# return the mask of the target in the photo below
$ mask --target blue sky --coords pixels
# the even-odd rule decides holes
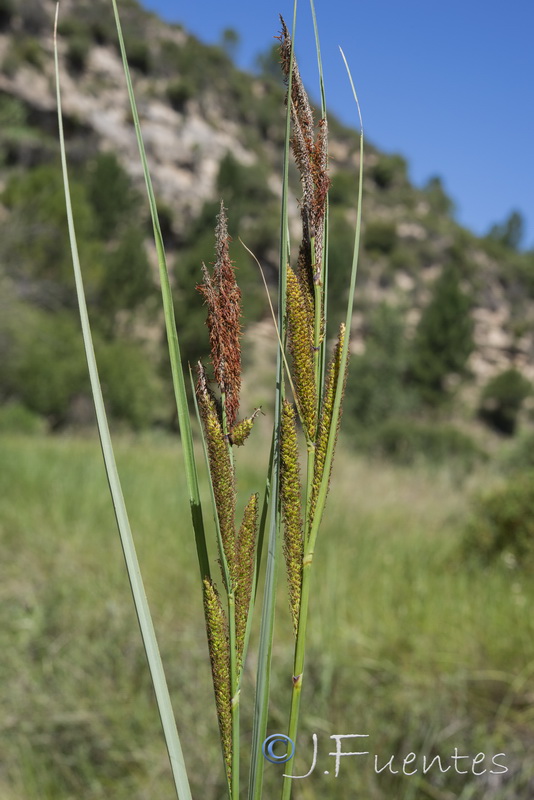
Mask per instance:
[[[347,124],[356,125],[356,117],[338,47],[342,45],[352,70],[362,107],[367,138],[386,151],[402,153],[409,161],[411,177],[418,185],[439,174],[456,205],[458,221],[477,233],[485,233],[493,222],[502,222],[512,210],[519,209],[527,224],[526,246],[534,248],[534,0],[338,0],[315,0],[319,25],[329,107]],[[204,41],[217,44],[225,27],[235,28],[241,38],[236,60],[243,68],[253,68],[257,54],[269,47],[279,30],[278,13],[291,23],[293,0],[194,0],[142,0],[143,5],[168,20],[179,22]],[[300,0],[296,48],[301,70],[311,94],[315,93],[317,70],[308,0]]]

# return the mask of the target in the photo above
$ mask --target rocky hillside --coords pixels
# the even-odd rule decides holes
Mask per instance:
[[[229,209],[231,232],[242,237],[266,265],[269,276],[275,276],[277,256],[277,213],[281,187],[280,171],[284,113],[282,83],[268,74],[253,77],[238,70],[221,47],[206,47],[180,27],[167,25],[131,0],[120,3],[144,135],[171,263],[175,265],[177,308],[190,311],[200,260],[210,260],[214,210],[222,194]],[[409,184],[406,163],[401,156],[383,154],[368,144],[365,159],[365,194],[363,241],[353,345],[355,352],[364,353],[373,334],[373,309],[387,307],[400,322],[406,342],[417,340],[419,324],[435,293],[436,280],[447,268],[455,272],[460,293],[468,298],[474,346],[467,348],[465,364],[450,367],[446,386],[461,385],[474,408],[482,385],[511,367],[534,381],[534,253],[519,253],[507,237],[506,223],[487,239],[479,239],[455,223],[452,206],[437,177],[421,190]],[[72,313],[71,302],[55,285],[69,280],[56,264],[65,257],[43,247],[29,198],[40,196],[35,187],[55,183],[45,172],[58,164],[52,46],[53,0],[0,0],[0,165],[2,238],[0,272],[5,304],[29,314],[34,307],[42,314]],[[94,263],[93,301],[100,313],[121,275],[111,280],[112,257],[126,247],[134,209],[144,219],[141,172],[111,10],[107,0],[62,0],[60,26],[63,100],[70,162],[88,204],[87,250]],[[357,135],[333,120],[331,124],[331,270],[335,305],[341,307],[343,279],[350,257],[356,187]],[[112,330],[102,321],[102,339],[111,347],[123,337],[150,341],[155,322],[152,300],[145,302],[141,265],[138,294],[107,310],[113,317]],[[112,185],[126,186],[125,217],[107,232],[96,190],[90,195],[91,175],[105,169]],[[16,324],[3,322],[0,338],[12,375],[0,389],[0,400],[26,399],[17,383],[22,347]],[[245,290],[250,297],[247,321],[261,332],[265,308],[254,267],[236,250]],[[54,241],[61,235],[59,214],[39,221]],[[183,330],[186,353],[198,346],[198,323]],[[141,230],[150,257],[149,228],[136,222],[137,236]],[[96,229],[100,256],[94,255]],[[117,161],[103,162],[103,153]]]

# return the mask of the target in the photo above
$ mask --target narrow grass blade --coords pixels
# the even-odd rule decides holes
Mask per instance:
[[[262,746],[266,737],[270,691],[271,659],[274,630],[278,540],[281,522],[279,504],[279,449],[282,406],[284,395],[283,378],[284,368],[282,348],[279,344],[277,359],[277,374],[271,482],[271,510],[263,603],[262,608],[254,716],[248,800],[261,800],[264,762]],[[287,267],[289,260],[288,187],[289,183],[289,160],[291,125],[291,102],[287,103],[283,174],[283,187],[281,211],[280,256],[278,302],[278,328],[282,345],[285,340],[285,294]],[[288,91],[288,98],[291,98],[291,89],[293,57],[297,15],[297,0],[294,0],[292,35],[292,47]]]
[[[98,428],[107,475],[133,598],[151,674],[168,751],[178,800],[191,800],[191,794],[181,747],[159,650],[141,575],[114,455],[100,384],[86,304],[71,202],[65,147],[62,117],[56,30],[59,5],[56,10],[56,24],[54,36],[54,48],[59,135],[68,225],[77,295],[84,343],[97,419]]]
[[[171,290],[162,235],[157,212],[157,207],[141,132],[139,117],[136,104],[116,0],[112,1],[125,76],[138,145],[145,181],[153,228],[158,261],[165,321],[172,374],[185,467],[186,477],[189,491],[191,511],[197,550],[201,580],[210,576],[210,572],[202,510],[194,452],[192,432],[186,393],[184,372],[182,366]]]

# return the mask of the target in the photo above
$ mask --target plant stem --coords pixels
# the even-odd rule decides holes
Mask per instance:
[[[239,674],[239,666],[237,662],[237,649],[235,615],[235,596],[232,589],[228,595],[229,626],[230,642],[230,666],[232,717],[232,747],[231,770],[231,800],[239,800],[239,767],[240,733]]]
[[[303,560],[303,566],[300,609],[298,626],[295,647],[292,683],[293,683],[288,728],[288,736],[295,743],[298,728],[300,705],[304,672],[305,649],[310,588],[311,568],[313,557],[313,552],[307,550]],[[293,760],[289,760],[286,765],[282,788],[282,800],[290,800],[292,785]]]

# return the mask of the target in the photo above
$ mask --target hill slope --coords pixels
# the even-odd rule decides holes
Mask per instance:
[[[204,46],[180,27],[167,25],[132,1],[121,3],[143,130],[171,263],[175,265],[176,300],[180,316],[187,310],[189,320],[181,324],[185,354],[197,356],[203,312],[194,289],[202,260],[209,261],[213,249],[211,231],[220,195],[229,209],[231,232],[240,236],[266,266],[271,278],[276,270],[284,87],[269,75],[253,77],[237,70],[222,48]],[[480,385],[512,366],[533,380],[534,253],[518,254],[502,236],[481,240],[455,224],[451,204],[436,178],[422,191],[410,185],[405,161],[399,156],[382,154],[370,145],[366,148],[363,247],[354,330],[354,350],[364,351],[377,324],[369,325],[373,308],[384,305],[400,320],[405,342],[417,341],[416,329],[445,266],[455,272],[460,292],[468,296],[473,342],[462,370],[445,375],[447,388],[470,376],[464,396],[475,406]],[[61,7],[60,40],[63,98],[70,159],[79,193],[78,204],[90,294],[104,349],[126,347],[125,342],[140,341],[152,362],[156,351],[154,300],[147,284],[147,262],[138,259],[133,290],[123,291],[131,276],[129,266],[141,234],[150,255],[148,224],[143,227],[142,176],[109,2],[64,0]],[[67,254],[57,243],[64,233],[59,206],[59,188],[46,170],[58,163],[51,35],[54,1],[5,0],[0,7],[0,135],[3,239],[0,268],[5,304],[27,315],[35,330],[64,319],[63,340],[71,336],[72,302]],[[340,307],[352,240],[357,135],[333,120],[330,126],[332,298]],[[0,399],[27,401],[30,391],[20,390],[20,374],[27,370],[18,322],[4,320],[1,333],[10,376],[0,388]],[[246,323],[258,322],[266,312],[254,265],[235,247],[241,281],[248,300]],[[75,397],[83,393],[81,376],[64,378],[81,387],[52,413],[53,402],[30,407],[61,425],[69,416]],[[158,393],[159,375],[142,358],[137,366]],[[150,421],[140,412],[136,424]]]

